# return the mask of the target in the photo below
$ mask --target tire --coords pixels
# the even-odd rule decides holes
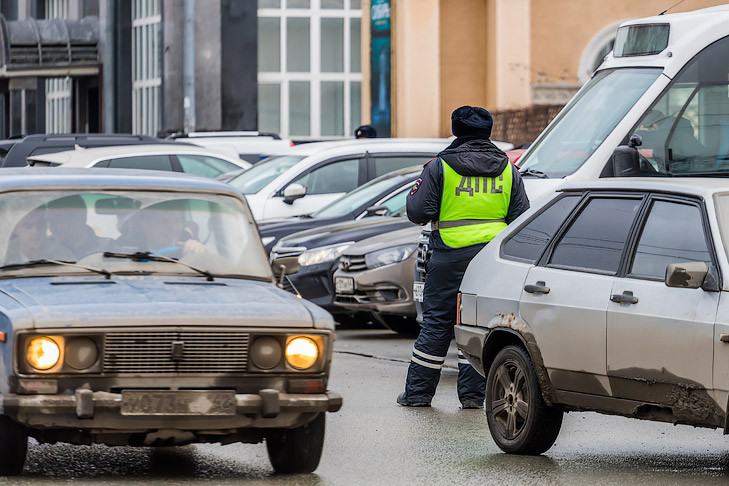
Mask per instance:
[[[544,402],[531,359],[523,347],[510,345],[504,348],[498,353],[488,372],[486,387],[485,411],[490,432],[498,447],[507,453],[531,455],[539,455],[548,450],[554,443],[561,428],[563,413],[560,409],[547,406]]]
[[[408,337],[417,337],[420,331],[421,327],[417,322],[415,318],[397,315],[383,314],[377,314],[373,313],[373,315],[378,320],[387,328],[401,335]]]
[[[305,425],[292,429],[285,429],[277,431],[267,437],[266,442],[270,462],[277,473],[289,474],[312,473],[318,466],[322,453],[325,431],[325,415],[323,412],[318,414],[314,420]]]
[[[28,438],[26,429],[6,416],[0,416],[0,476],[15,476],[21,474],[26,459]]]

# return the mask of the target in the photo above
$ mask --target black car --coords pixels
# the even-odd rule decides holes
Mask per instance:
[[[405,206],[405,197],[422,170],[420,166],[393,171],[375,179],[353,191],[332,202],[315,213],[308,215],[277,220],[269,220],[259,226],[260,235],[266,251],[270,252],[279,239],[294,233],[336,223],[355,220],[370,216],[382,216],[391,215],[400,211]]]
[[[78,146],[85,148],[121,145],[169,143],[177,143],[163,140],[152,136],[125,134],[95,134],[84,133],[80,134],[36,134],[17,137],[4,140],[0,140],[0,157],[2,161],[0,167],[23,167],[27,165],[27,157],[32,156],[71,150]]]
[[[320,306],[334,314],[347,314],[347,311],[334,305],[335,290],[333,283],[333,274],[337,270],[340,256],[345,249],[352,244],[370,237],[412,226],[414,225],[405,216],[405,202],[403,197],[401,210],[391,216],[374,216],[355,221],[343,222],[293,234],[280,240],[272,249],[270,257],[274,273],[284,288]]]

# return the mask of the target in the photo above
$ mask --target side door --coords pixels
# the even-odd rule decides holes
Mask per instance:
[[[353,190],[365,182],[366,173],[364,159],[360,157],[334,159],[318,164],[300,175],[280,189],[273,198],[266,201],[264,211],[263,219],[293,216],[313,213],[330,202]],[[290,184],[302,184],[306,189],[306,194],[290,204],[284,200],[284,191]]]
[[[668,287],[665,283],[666,267],[672,263],[703,261],[709,266],[716,266],[716,258],[710,244],[710,232],[701,201],[663,196],[652,196],[626,263],[625,275],[615,280],[608,309],[607,354],[609,379],[614,396],[622,398],[672,406],[677,413],[675,401],[686,394],[686,389],[712,389],[714,326],[720,293],[698,289]]]
[[[602,395],[610,395],[606,377],[606,314],[611,291],[624,253],[625,244],[644,200],[644,195],[628,195],[591,193],[579,206],[566,226],[557,237],[555,242],[542,258],[539,265],[530,269],[521,295],[519,309],[520,315],[531,327],[554,386],[559,390]]]

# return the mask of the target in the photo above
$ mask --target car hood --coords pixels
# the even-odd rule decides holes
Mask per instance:
[[[417,246],[419,237],[422,231],[422,227],[418,226],[414,226],[377,235],[360,241],[346,249],[343,255],[354,256],[360,256],[371,252],[402,245],[409,244]]]
[[[270,327],[276,326],[301,328],[315,326],[312,314],[304,303],[291,294],[277,288],[272,283],[233,279],[216,279],[213,283],[200,278],[183,278],[170,276],[115,277],[109,280],[79,277],[56,277],[26,278],[0,281],[0,291],[18,302],[29,311],[33,326],[40,328],[56,328],[146,326],[194,325]]]
[[[298,232],[280,240],[280,247],[296,247],[309,249],[351,241],[357,241],[387,232],[414,226],[406,217],[369,217],[361,220],[344,222],[325,226],[306,231]]]

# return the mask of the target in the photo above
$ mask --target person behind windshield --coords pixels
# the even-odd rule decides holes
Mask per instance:
[[[141,251],[148,251],[162,255],[176,258],[195,253],[201,253],[206,251],[205,245],[198,240],[198,228],[194,223],[185,221],[185,204],[181,201],[166,201],[148,207],[141,210],[134,215],[130,225],[132,232],[126,234],[120,239],[122,244],[136,246]]]
[[[73,257],[68,250],[49,238],[45,207],[35,209],[23,217],[16,225],[10,237],[8,248],[3,264],[22,263],[40,259],[52,259],[68,261],[73,261]]]
[[[90,254],[103,251],[100,239],[86,222],[87,216],[87,206],[81,195],[70,195],[49,202],[46,206],[47,210],[46,214],[51,235],[55,243],[64,247],[78,260]]]

